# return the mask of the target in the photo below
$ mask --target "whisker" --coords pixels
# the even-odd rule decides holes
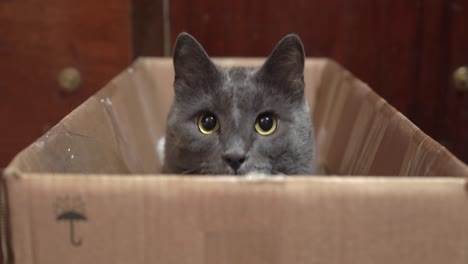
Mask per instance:
[[[196,171],[198,169],[191,169],[183,171],[180,173],[180,175],[191,174],[191,173]]]
[[[274,170],[271,170],[272,174],[278,175],[282,175],[287,176],[287,174]]]

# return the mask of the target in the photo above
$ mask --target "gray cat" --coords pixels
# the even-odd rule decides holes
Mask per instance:
[[[237,67],[223,68],[214,64],[202,47],[193,37],[186,33],[178,35],[175,46],[173,60],[175,72],[175,99],[169,114],[165,139],[163,173],[180,174],[230,174],[241,175],[253,173],[295,175],[299,174],[306,175],[315,174],[314,152],[314,135],[308,106],[304,93],[304,48],[298,35],[288,35],[279,42],[263,66],[258,68]]]

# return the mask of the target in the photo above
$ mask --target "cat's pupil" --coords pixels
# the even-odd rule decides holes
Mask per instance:
[[[273,122],[274,122],[272,117],[268,115],[263,115],[265,116],[261,116],[258,121],[259,127],[264,131],[269,131],[273,126]]]
[[[209,131],[213,130],[216,126],[217,122],[216,117],[212,116],[214,115],[206,114],[208,115],[203,116],[201,122],[201,124],[205,130]]]

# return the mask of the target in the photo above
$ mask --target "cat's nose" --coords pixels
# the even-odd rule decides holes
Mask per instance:
[[[222,155],[222,157],[229,166],[236,171],[240,168],[241,165],[245,162],[246,158],[246,157],[245,153],[244,153],[236,151],[232,152],[227,152]]]

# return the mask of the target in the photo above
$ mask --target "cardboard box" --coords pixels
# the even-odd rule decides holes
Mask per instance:
[[[164,133],[166,116],[172,100],[172,60],[160,58],[142,58],[66,117],[56,126],[18,155],[5,171],[2,182],[2,247],[6,263],[60,264],[65,263],[270,263],[425,263],[468,263],[468,167],[416,127],[364,84],[334,62],[324,59],[307,59],[305,72],[306,92],[312,111],[317,141],[318,164],[324,176],[251,179],[239,177],[205,177],[155,176],[160,168],[155,143]],[[217,63],[224,65],[260,65],[262,59],[216,59]]]

